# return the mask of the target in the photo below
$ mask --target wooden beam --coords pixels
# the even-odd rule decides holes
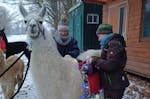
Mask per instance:
[[[104,4],[108,1],[106,0],[82,0],[83,2],[90,3],[103,5]]]

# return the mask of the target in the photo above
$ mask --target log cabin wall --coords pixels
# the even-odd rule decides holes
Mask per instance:
[[[122,21],[123,25],[122,31],[125,33],[125,39],[127,43],[127,51],[128,59],[126,69],[127,70],[131,72],[147,78],[150,78],[150,38],[147,40],[143,39],[142,35],[143,29],[143,24],[144,8],[144,4],[145,6],[144,0],[112,0],[114,1],[110,1],[105,4],[104,3],[103,12],[103,23],[108,23],[113,25],[113,31],[117,33],[119,32],[119,27],[120,9],[122,7],[124,7],[124,12],[123,23]]]

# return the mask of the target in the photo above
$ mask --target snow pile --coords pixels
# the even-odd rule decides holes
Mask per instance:
[[[25,34],[23,35],[9,35],[7,36],[8,40],[8,42],[14,42],[19,41],[23,41],[27,42],[27,35]]]

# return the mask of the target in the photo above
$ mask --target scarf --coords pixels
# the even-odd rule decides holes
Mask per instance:
[[[55,33],[54,35],[54,39],[57,40],[55,41],[61,45],[65,46],[65,45],[69,44],[70,40],[71,42],[71,38],[68,34],[68,36],[63,36],[59,34],[61,33]]]
[[[113,37],[113,33],[112,33],[110,34],[109,34],[102,38],[100,42],[101,49],[103,49],[105,45],[108,41],[109,39]]]

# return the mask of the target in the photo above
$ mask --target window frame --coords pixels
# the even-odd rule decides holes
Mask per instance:
[[[126,37],[126,24],[125,20],[126,16],[125,15],[126,11],[126,7],[124,5],[120,5],[119,10],[119,14],[118,23],[118,33],[121,34],[125,39]],[[123,17],[122,21],[123,23],[121,29],[122,27],[122,33],[119,32],[120,30],[120,23],[121,19],[120,21],[121,15],[121,11],[120,13],[121,9],[122,7],[123,9]]]
[[[99,24],[99,15],[97,14],[87,14],[87,24]],[[89,16],[92,17],[92,21],[90,23],[89,19]],[[97,21],[95,22],[94,23],[94,18],[95,16]]]
[[[142,24],[141,37],[140,35],[141,41],[150,41],[150,37],[144,37],[144,13],[145,15],[144,11],[145,13],[146,0],[144,0],[142,10],[143,10],[142,15],[143,15],[142,18]]]

